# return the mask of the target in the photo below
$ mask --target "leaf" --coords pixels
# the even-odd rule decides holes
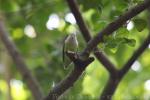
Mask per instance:
[[[128,3],[123,0],[120,2],[120,0],[113,0],[114,6],[115,4],[116,9],[122,12],[123,11],[127,8],[128,8]]]
[[[115,19],[121,15],[123,13],[121,11],[112,9],[109,16],[111,19]]]
[[[133,39],[124,38],[124,43],[129,45],[130,46],[134,47],[136,43],[136,41],[137,40]]]
[[[136,28],[139,32],[143,31],[146,26],[147,26],[147,22],[145,20],[141,19],[134,19],[134,23]]]
[[[78,0],[79,4],[82,4],[83,6],[83,10],[86,11],[90,9],[98,9],[97,8],[98,7],[101,5],[102,8],[102,4],[100,0],[91,0],[93,1],[89,0]],[[86,2],[86,3],[85,4],[85,2]],[[96,8],[95,8],[95,7],[96,7]]]
[[[96,32],[94,33],[100,32],[98,31],[102,29],[109,23],[106,21],[98,21],[95,23],[93,23],[94,29],[92,29]]]
[[[105,47],[105,43],[101,43],[97,46],[99,47],[101,51],[104,51]]]
[[[124,37],[118,37],[114,38],[113,36],[105,36],[104,39],[105,47],[109,49],[112,53],[116,53],[118,49],[119,46],[125,44],[129,45],[130,46],[134,47],[136,43],[136,40],[135,39],[131,39]]]
[[[114,40],[107,42],[107,45],[105,45],[109,48],[115,48],[119,45],[118,44],[115,40]]]
[[[136,40],[135,39],[131,39],[128,41],[128,45],[132,46],[133,48],[136,44]]]
[[[117,47],[116,48],[112,48],[109,50],[113,53],[116,53],[118,49]]]
[[[123,28],[118,29],[116,32],[116,37],[128,37],[129,33],[129,31],[127,29],[123,27]]]
[[[113,38],[113,36],[107,36],[109,37],[105,37],[105,40],[104,38],[106,48],[108,48],[112,53],[116,53],[118,49],[119,44],[120,44],[117,39]]]

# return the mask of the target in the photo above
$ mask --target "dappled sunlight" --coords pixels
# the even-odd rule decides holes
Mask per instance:
[[[60,19],[58,15],[56,14],[51,14],[49,17],[49,18],[46,24],[47,29],[52,30],[58,28],[60,24]]]
[[[24,35],[24,33],[22,29],[20,28],[15,28],[17,29],[13,30],[12,34],[14,39],[19,39],[23,37]]]
[[[150,5],[150,0],[75,0],[10,0],[6,0],[6,2],[1,2],[0,0],[0,76],[0,100],[6,100],[10,98],[14,100],[41,100],[44,98],[51,98],[49,100],[55,99],[66,100],[97,100],[99,97],[102,100],[108,99],[115,100],[150,100],[150,31],[149,26],[150,22],[148,18],[150,17],[150,11],[147,10]],[[67,62],[72,64],[65,70],[63,69]],[[76,40],[72,34],[73,33],[77,34]],[[9,55],[10,60],[6,57],[5,53]],[[78,48],[74,47],[77,43],[78,41]],[[5,66],[1,65],[5,63]]]
[[[5,80],[0,80],[0,90],[2,93],[6,93],[7,91],[7,85]]]
[[[26,90],[24,88],[22,81],[18,80],[12,79],[10,83],[11,87],[11,91],[13,99],[16,100],[27,100],[28,96],[28,94]]]
[[[29,96],[29,92],[26,90],[25,89],[23,85],[22,81],[13,79],[10,81],[11,91],[11,95],[13,99],[14,100],[27,100],[28,96]],[[1,95],[2,93],[2,98],[0,94],[0,98],[2,100],[7,100],[5,99],[9,97],[7,97],[8,95],[8,85],[5,80],[0,80],[0,93]]]
[[[73,14],[71,13],[67,13],[65,17],[65,19],[66,21],[71,23],[72,24],[76,24],[76,21]]]
[[[144,85],[145,90],[149,91],[150,93],[150,80],[147,80]]]
[[[131,67],[132,70],[137,72],[141,71],[141,66],[140,62],[136,61],[135,61]]]
[[[115,93],[114,98],[113,96],[114,100],[150,100],[148,99],[143,99],[145,98],[145,94],[147,94],[146,90],[145,92],[143,85],[144,86],[143,84],[144,80],[148,78],[149,77],[148,74],[145,73],[145,75],[141,74],[133,73],[134,72],[129,72],[127,76],[125,76],[125,77],[121,82],[116,92]],[[142,73],[142,72],[143,71],[139,72]]]
[[[145,91],[144,98],[145,100],[149,100],[150,98],[150,79],[149,79],[147,80],[146,80],[144,84],[144,88],[146,92]]]
[[[0,100],[6,100],[7,98],[7,88],[8,90],[7,84],[5,80],[0,79]]]
[[[148,49],[147,51],[146,51],[142,54],[141,61],[142,65],[143,63],[143,67],[148,67],[146,69],[147,71],[150,70],[150,66],[149,68],[150,64],[150,53]]]
[[[90,64],[86,70],[86,75],[84,77],[83,84],[82,82],[83,90],[83,94],[88,95],[89,95],[94,98],[99,96],[99,93],[100,92],[99,89],[103,87],[104,84],[107,79],[107,73],[106,73],[104,68],[102,67],[101,67],[100,63],[96,60],[91,64]],[[98,93],[97,91],[98,91],[99,91]]]
[[[72,33],[76,31],[76,28],[72,25],[68,27],[67,31],[68,33]]]
[[[24,29],[24,31],[25,35],[29,37],[30,38],[35,38],[36,37],[36,33],[34,27],[31,25],[26,25]]]
[[[134,27],[134,25],[132,21],[128,21],[130,22],[127,24],[127,30],[129,30],[129,31],[133,29]]]

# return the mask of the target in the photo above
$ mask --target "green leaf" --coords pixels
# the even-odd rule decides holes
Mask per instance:
[[[114,47],[116,48],[111,48],[110,50],[112,53],[116,53],[118,49],[118,47]]]
[[[104,51],[105,47],[105,43],[101,43],[97,46],[99,47],[101,51]]]
[[[119,44],[120,44],[117,39],[113,38],[113,36],[109,36],[104,38],[105,43],[105,47],[109,49],[112,53],[116,53],[116,52],[118,49]]]
[[[139,32],[143,31],[146,27],[147,26],[147,22],[145,20],[141,19],[134,19],[134,23],[136,28]]]
[[[136,43],[136,40],[134,39],[130,39],[126,37],[118,37],[114,38],[113,36],[106,36],[104,37],[104,41],[105,47],[103,48],[108,48],[112,53],[116,53],[118,49],[119,46],[125,44],[129,45],[130,46],[134,47]],[[101,46],[103,45],[99,46],[99,47],[103,47]]]
[[[121,11],[112,9],[109,16],[110,16],[111,19],[115,19],[121,15],[123,13]]]
[[[114,40],[107,42],[107,45],[105,45],[109,48],[115,48],[119,45],[118,44],[115,40],[113,41]]]
[[[124,43],[128,44],[130,46],[134,47],[136,45],[136,41],[137,40],[133,39],[124,38]]]
[[[119,28],[116,32],[116,37],[128,37],[129,33],[129,32],[124,26],[123,28]]]
[[[93,1],[89,0],[78,0],[79,4],[82,4],[83,6],[83,10],[86,11],[90,9],[97,9],[97,6],[98,8],[99,6],[102,7],[102,5],[101,1],[99,0],[91,0]],[[86,3],[85,4],[85,2],[86,2]],[[101,6],[100,6],[100,5],[101,5]],[[95,7],[96,7],[96,8],[95,8]]]
[[[92,29],[96,32],[94,33],[100,32],[98,31],[102,29],[109,23],[106,21],[98,21],[95,23],[93,23],[94,29]]]
[[[114,6],[115,4],[116,9],[122,12],[123,11],[127,8],[128,8],[128,3],[123,0],[122,1],[118,0],[113,0]]]

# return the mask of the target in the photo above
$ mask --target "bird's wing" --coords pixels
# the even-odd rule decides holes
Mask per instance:
[[[64,63],[65,60],[65,41],[68,36],[69,35],[66,35],[63,41],[63,48],[62,52],[63,56],[62,57]]]

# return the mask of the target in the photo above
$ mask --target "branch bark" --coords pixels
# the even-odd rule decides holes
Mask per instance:
[[[76,59],[76,53],[68,53],[68,55],[73,62],[74,62],[75,66],[71,73],[66,76],[66,78],[65,78],[52,89],[49,93],[49,95],[43,100],[56,100],[68,89],[72,87],[73,87],[74,84],[79,78],[82,74],[86,67],[93,61],[94,61],[94,58],[91,57],[84,61],[80,60],[81,59]]]
[[[110,76],[104,89],[100,97],[100,100],[111,100],[112,97],[119,84],[120,80],[118,77],[112,77]]]
[[[82,53],[81,54],[82,56],[86,56],[88,57],[90,53],[93,49],[95,49],[98,44],[98,43],[102,41],[104,35],[109,35],[111,34],[124,24],[125,22],[135,16],[142,11],[150,6],[150,0],[148,0],[136,6],[118,18],[118,19],[111,23],[99,33],[91,40],[90,41],[91,37],[89,31],[88,31],[80,13],[79,13],[76,5],[73,5],[76,3],[74,2],[75,1],[67,0],[71,10],[75,12],[73,13],[78,15],[75,16],[78,24],[82,33],[85,38],[85,39],[88,43],[86,47]],[[79,71],[75,71],[78,70],[76,68],[80,67],[81,63],[79,66],[75,66],[75,68],[69,75],[51,90],[49,94],[45,99],[46,100],[55,100],[69,88],[72,86],[82,73],[84,70]],[[113,94],[115,90],[118,85],[117,83],[114,83],[114,79],[116,81],[118,77],[112,77],[114,78],[113,80],[111,75],[110,78],[111,76],[110,80],[109,80],[105,90],[102,96],[102,97],[106,97],[104,96],[106,93],[106,96],[108,91],[108,95],[111,94],[109,95]],[[109,92],[108,90],[108,87],[113,84],[116,84],[116,87],[111,90],[113,91]],[[119,73],[114,74],[116,75]],[[88,36],[87,34],[88,32]],[[71,85],[68,85],[69,84]]]
[[[140,46],[136,52],[134,52],[134,54],[132,56],[123,67],[119,72],[119,76],[122,77],[126,74],[131,67],[131,66],[135,61],[144,51],[148,46],[150,43],[150,33],[142,45]]]
[[[150,42],[150,33],[143,43],[134,53],[131,57],[124,65],[122,68],[123,69],[121,69],[117,72],[117,76],[113,78],[110,77],[112,76],[110,76],[108,81],[100,97],[100,100],[105,100],[103,99],[107,100],[111,100],[111,98],[115,92],[115,91],[117,88],[120,82],[129,70],[134,62],[135,62],[135,60],[139,58],[139,57],[144,51],[148,46]]]
[[[67,0],[68,6],[69,4],[70,9],[75,17],[76,20],[82,34],[84,38],[87,43],[90,42],[88,41],[92,39],[92,38],[91,34],[86,25],[79,10],[79,9],[75,0]],[[100,62],[104,65],[104,67],[110,72],[108,73],[114,74],[115,73],[117,69],[116,68],[109,60],[103,53],[98,50],[98,48],[96,48],[94,52],[94,54],[99,61]]]
[[[15,45],[10,39],[8,35],[8,33],[5,28],[4,24],[0,18],[0,36],[1,40],[5,46],[6,48],[13,60],[16,65],[17,68],[21,74],[23,78],[26,82],[28,86],[32,93],[35,100],[41,100],[43,97],[43,95],[39,86],[36,79],[33,77],[30,71],[27,67],[27,66],[24,61],[23,58],[17,49]]]
[[[111,34],[119,28],[127,21],[135,16],[150,6],[150,0],[145,0],[144,2],[136,6],[129,10],[125,13],[122,15],[117,19],[111,23],[100,32],[91,40],[89,41],[86,47],[83,52],[83,54],[87,55],[88,56],[93,49],[101,42],[102,42],[104,35],[109,35]]]
[[[112,97],[114,93],[117,88],[117,87],[119,84],[119,83],[125,75],[129,70],[134,62],[135,62],[136,59],[139,58],[139,57],[144,51],[148,46],[150,43],[150,33],[143,43],[135,52],[123,67],[120,71],[118,71],[116,75],[112,76],[110,76],[108,81],[100,97],[100,100],[111,100],[111,96]]]

